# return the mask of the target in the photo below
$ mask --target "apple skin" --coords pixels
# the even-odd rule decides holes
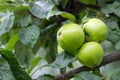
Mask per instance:
[[[84,41],[85,36],[83,30],[80,26],[75,23],[70,22],[70,23],[65,24],[58,30],[57,35],[57,41],[60,46],[66,51],[69,53],[72,53],[70,54],[75,55],[78,49],[82,44]]]
[[[104,55],[104,51],[102,47],[99,43],[95,42],[86,42],[88,43],[84,43],[79,50],[77,56],[78,60],[84,65],[88,67],[92,68],[99,65],[100,64],[102,60]]]
[[[82,3],[87,4],[96,4],[96,0],[78,0]]]
[[[108,29],[105,23],[101,20],[97,18],[92,18],[88,20],[83,26],[83,28],[86,35],[87,33],[87,37],[88,41],[99,41],[97,42],[101,41],[104,41],[107,37],[108,33]]]
[[[59,45],[57,45],[57,50],[58,54],[60,54],[65,50]]]

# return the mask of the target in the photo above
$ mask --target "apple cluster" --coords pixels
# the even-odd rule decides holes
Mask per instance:
[[[84,65],[88,67],[92,67],[90,68],[97,66],[101,63],[102,60],[104,55],[104,51],[102,47],[99,42],[104,41],[106,38],[108,34],[108,30],[106,24],[101,20],[97,18],[93,18],[89,19],[86,23],[84,23],[82,27],[79,27],[81,26],[75,23],[70,22],[70,23],[65,24],[58,30],[57,35],[58,49],[58,53],[63,53],[61,52],[66,51],[74,56],[77,56],[77,59]]]

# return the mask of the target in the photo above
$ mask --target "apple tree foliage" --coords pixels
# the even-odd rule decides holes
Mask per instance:
[[[83,66],[77,61],[76,57],[74,57],[64,52],[63,53],[58,55],[57,51],[57,47],[56,34],[58,30],[62,25],[67,23],[68,22],[74,22],[80,25],[81,26],[85,23],[87,19],[92,18],[99,18],[105,22],[108,27],[109,33],[107,38],[104,42],[100,42],[103,47],[105,51],[105,55],[107,55],[113,52],[120,51],[120,1],[118,0],[64,0],[0,0],[0,80],[55,80],[55,75],[64,73],[68,71]],[[88,71],[84,71],[74,75],[74,77],[67,79],[67,78],[64,80],[115,80],[119,80],[120,78],[120,61],[116,61],[118,62],[111,63],[107,65],[100,68],[100,72],[101,76],[94,73],[92,73]]]

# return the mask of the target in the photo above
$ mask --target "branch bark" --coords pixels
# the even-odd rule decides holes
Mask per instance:
[[[65,80],[65,78],[70,78],[74,76],[76,74],[83,71],[89,71],[93,69],[85,66],[81,66],[83,67],[77,68],[75,69],[62,74],[56,75],[55,78],[57,80]],[[104,57],[103,60],[100,65],[95,68],[101,68],[99,67],[104,66],[110,63],[120,60],[120,52],[116,52],[114,53],[113,53]]]

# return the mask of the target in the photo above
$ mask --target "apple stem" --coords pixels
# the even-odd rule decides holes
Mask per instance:
[[[61,35],[61,31],[57,34],[60,36]]]
[[[66,67],[62,68],[61,67],[60,72],[61,74],[66,72]]]
[[[99,68],[93,68],[92,73],[101,77],[101,76]]]

